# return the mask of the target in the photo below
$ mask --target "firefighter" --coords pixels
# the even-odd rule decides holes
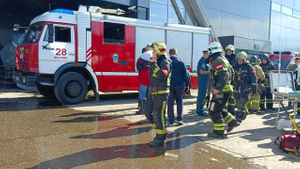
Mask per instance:
[[[230,84],[232,79],[233,71],[229,63],[226,58],[222,54],[222,49],[221,45],[217,42],[212,42],[209,46],[208,50],[209,52],[209,56],[212,60],[212,84],[211,82],[212,88],[212,98],[210,102],[209,111],[209,116],[213,123],[213,132],[208,134],[208,137],[215,138],[219,138],[223,139],[226,137],[224,134],[225,127],[224,122],[228,124],[228,128],[227,132],[229,132],[235,127],[239,125],[239,124],[231,114],[227,112],[224,108],[232,91],[232,87]]]
[[[257,114],[261,114],[260,108],[259,105],[260,94],[265,90],[265,88],[262,83],[264,81],[265,77],[264,73],[262,69],[258,64],[259,60],[257,56],[253,56],[250,58],[250,62],[251,64],[255,69],[257,80],[257,93],[253,94],[250,95],[251,99],[250,98],[251,102],[248,104],[248,108],[249,110],[252,109]]]
[[[226,46],[225,51],[225,56],[226,58],[229,62],[232,67],[235,67],[236,66],[236,62],[235,47],[232,45],[230,44]],[[228,110],[230,113],[235,115],[235,102],[233,94],[231,95],[230,96],[228,102]],[[233,85],[233,80],[232,83],[231,85]]]
[[[148,145],[155,147],[163,145],[166,138],[167,133],[166,128],[165,118],[166,102],[168,94],[168,88],[170,84],[171,61],[167,58],[166,53],[167,49],[166,45],[162,42],[157,41],[152,44],[153,52],[153,56],[150,60],[150,68],[149,72],[150,82],[150,91],[149,89],[150,94],[148,96],[146,104],[144,109],[145,115],[148,120],[153,126],[156,130],[156,136],[153,141]]]
[[[265,74],[265,78],[264,83],[263,83],[266,89],[264,92],[262,92],[260,99],[260,106],[261,110],[264,110],[269,109],[274,110],[273,105],[273,96],[270,89],[270,84],[269,71],[271,70],[275,70],[273,63],[271,63],[268,55],[266,54],[265,54],[261,56],[261,61],[262,61],[261,65],[260,65],[262,69]],[[266,109],[265,107],[265,101],[266,102]]]
[[[237,107],[236,116],[237,121],[242,122],[246,117],[248,113],[246,109],[245,109],[247,101],[249,101],[250,92],[252,95],[256,94],[256,86],[257,88],[256,81],[257,79],[255,74],[255,70],[247,61],[247,54],[243,51],[238,53],[236,57],[237,63],[236,67],[235,68],[235,80],[234,84],[235,94],[236,103]]]
[[[198,87],[198,92],[196,108],[196,113],[200,116],[207,116],[206,112],[205,114],[203,108],[208,99],[205,98],[207,93],[208,82],[210,77],[209,64],[209,58],[208,60],[209,55],[208,50],[204,50],[203,52],[203,56],[198,62],[197,67],[198,81],[197,79]],[[202,103],[205,102],[204,104]]]

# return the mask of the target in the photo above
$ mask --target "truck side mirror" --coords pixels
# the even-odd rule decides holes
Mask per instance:
[[[54,41],[54,37],[53,39],[54,33],[54,28],[53,24],[48,24],[48,43],[53,43]]]

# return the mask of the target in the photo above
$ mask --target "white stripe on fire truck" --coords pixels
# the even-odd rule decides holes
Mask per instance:
[[[90,53],[88,57],[87,55],[87,61],[89,61],[92,57],[91,58],[92,55]]]
[[[91,52],[92,54],[91,47],[87,52],[87,60],[88,62],[91,58],[91,54],[92,56]]]
[[[106,76],[138,76],[138,72],[95,72],[97,76],[101,75]]]
[[[87,51],[88,54],[90,52],[92,48],[90,47]]]

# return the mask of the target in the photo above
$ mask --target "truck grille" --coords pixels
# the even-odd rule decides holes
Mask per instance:
[[[28,63],[24,62],[21,62],[20,65],[21,70],[25,71],[29,71],[29,68]]]

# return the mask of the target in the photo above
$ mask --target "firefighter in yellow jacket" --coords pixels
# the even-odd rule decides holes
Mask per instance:
[[[145,115],[149,122],[153,125],[156,130],[156,136],[152,142],[151,141],[149,145],[153,147],[161,146],[163,145],[167,135],[165,120],[166,101],[168,96],[168,89],[170,85],[171,63],[170,59],[166,56],[167,46],[162,42],[158,41],[152,44],[153,52],[153,56],[150,60],[150,68],[149,72],[150,82],[150,94],[149,94],[143,111],[144,111]]]
[[[260,99],[260,95],[262,92],[262,91],[266,90],[263,84],[265,77],[265,75],[262,69],[258,64],[259,60],[257,56],[253,56],[250,58],[250,62],[251,64],[255,69],[257,80],[257,92],[253,94],[254,93],[250,94],[250,98],[251,102],[248,105],[248,109],[251,110],[255,110],[253,111],[257,114],[261,114],[259,103]]]

